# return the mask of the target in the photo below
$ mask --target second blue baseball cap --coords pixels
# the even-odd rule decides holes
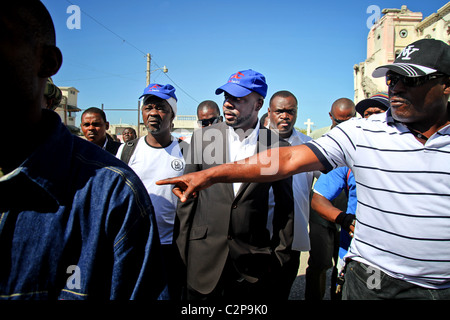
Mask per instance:
[[[175,98],[173,99],[177,100],[177,98],[175,94],[175,89],[172,85],[168,84],[164,85],[153,83],[154,84],[149,84],[144,90],[143,94],[139,97],[139,99],[146,95],[154,95],[162,99],[166,100],[170,98]]]
[[[265,77],[260,73],[251,69],[240,71],[235,73],[230,76],[227,83],[215,90],[216,95],[218,95],[225,91],[231,95],[237,97],[244,97],[252,92],[256,92],[265,98],[267,93],[268,85],[267,85]]]
[[[175,116],[177,113],[177,98],[175,94],[175,89],[172,85],[168,84],[164,85],[153,83],[154,84],[149,84],[144,90],[143,94],[138,98],[140,99],[147,95],[153,95],[158,97],[167,101],[171,107]]]

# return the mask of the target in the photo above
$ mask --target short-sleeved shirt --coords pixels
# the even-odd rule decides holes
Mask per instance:
[[[345,191],[348,200],[347,203],[347,208],[346,213],[355,214],[357,205],[356,186],[354,176],[350,169],[347,167],[340,167],[320,176],[314,186],[314,192],[319,194],[331,201],[340,195],[342,191]],[[346,232],[340,232],[339,255],[342,259],[347,252],[351,241],[350,235]]]
[[[145,136],[139,139],[136,148],[130,158],[128,165],[135,171],[146,187],[155,210],[156,219],[161,243],[165,245],[173,243],[173,232],[176,209],[178,199],[172,191],[173,185],[157,186],[156,181],[169,177],[177,177],[183,174],[185,166],[185,161],[178,141],[175,138],[170,145],[165,148],[158,148],[150,146],[146,141]],[[117,157],[120,158],[124,147],[122,145],[117,152]]]
[[[352,169],[357,187],[357,221],[353,242],[346,258],[366,263],[380,269],[391,276],[428,288],[450,288],[450,185],[450,124],[444,127],[430,137],[425,144],[420,143],[405,125],[393,119],[389,109],[386,113],[375,115],[367,119],[352,119],[339,125],[324,136],[307,144],[319,158],[328,171],[343,165]]]

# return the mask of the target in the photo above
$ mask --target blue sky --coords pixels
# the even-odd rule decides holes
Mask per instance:
[[[367,20],[372,18],[374,12],[366,10],[371,4],[381,8],[400,8],[404,3],[411,11],[422,12],[425,17],[437,11],[446,1],[422,1],[413,0],[395,1],[361,0],[357,1],[241,0],[177,0],[159,1],[141,0],[115,1],[93,0],[42,0],[52,15],[56,29],[58,46],[63,54],[63,66],[53,80],[57,86],[73,86],[79,90],[78,105],[80,109],[104,105],[108,120],[112,124],[122,123],[137,124],[137,111],[114,111],[109,109],[136,109],[139,97],[146,85],[146,53],[152,54],[151,82],[175,85],[178,101],[178,115],[194,115],[199,102],[212,99],[222,106],[222,95],[215,96],[215,89],[224,84],[232,73],[246,69],[254,69],[265,75],[268,83],[268,95],[260,115],[267,111],[268,99],[275,91],[288,90],[295,94],[299,102],[299,110],[296,127],[305,128],[304,122],[309,118],[314,122],[313,130],[330,124],[328,112],[333,101],[342,97],[353,99],[353,66],[366,59]],[[81,9],[80,29],[68,29],[67,22],[73,15],[72,10],[67,14],[67,9],[72,3]],[[169,71],[166,75],[158,69],[166,65]]]

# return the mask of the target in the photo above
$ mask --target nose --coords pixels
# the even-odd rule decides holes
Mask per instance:
[[[159,116],[159,114],[157,110],[155,109],[157,108],[150,108],[149,113],[149,115],[154,116]]]
[[[401,79],[400,78],[394,86],[390,86],[388,87],[389,91],[390,92],[394,93],[403,91],[405,90],[405,86]]]
[[[290,119],[290,114],[287,112],[283,112],[282,114],[281,112],[280,118],[285,119]]]
[[[234,108],[234,106],[231,102],[229,98],[227,100],[227,98],[224,100],[223,107],[229,109]]]

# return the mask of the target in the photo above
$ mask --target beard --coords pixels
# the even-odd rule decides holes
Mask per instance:
[[[251,118],[252,114],[248,114],[248,115],[241,117],[237,117],[232,121],[228,121],[230,120],[225,119],[225,121],[227,125],[232,127],[233,128],[238,128],[240,127],[242,123],[244,123]]]

